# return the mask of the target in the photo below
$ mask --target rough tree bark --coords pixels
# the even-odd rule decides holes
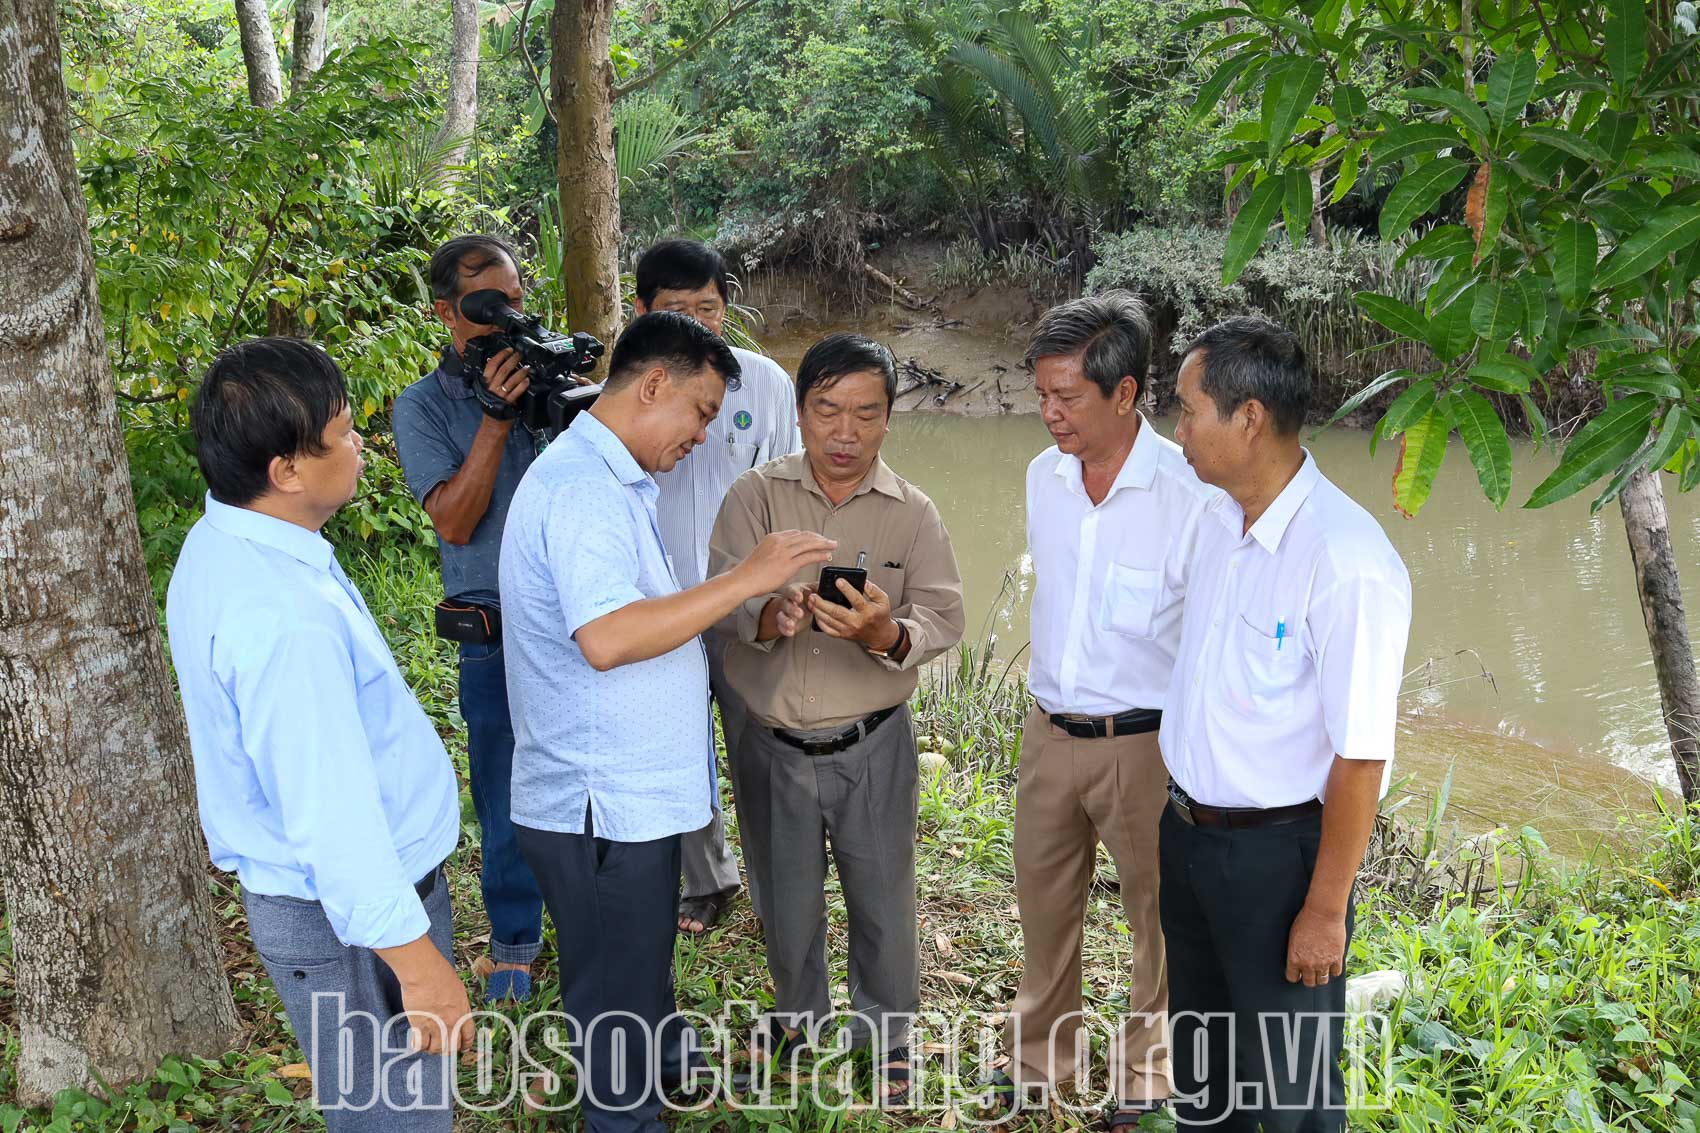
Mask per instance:
[[[441,142],[454,144],[445,157],[446,165],[459,166],[465,162],[476,123],[478,102],[478,70],[481,40],[477,0],[453,0],[452,39],[449,67],[449,88],[442,128],[439,137]]]
[[[302,90],[323,64],[328,44],[328,0],[295,0],[292,48],[293,64],[291,79],[292,93]]]
[[[1619,497],[1635,571],[1637,587],[1660,692],[1662,706],[1683,796],[1689,803],[1700,802],[1700,682],[1687,629],[1685,613],[1659,473],[1644,470],[1633,475]]]
[[[226,1051],[239,1034],[214,925],[185,729],[162,649],[153,593],[146,573],[109,366],[84,208],[70,140],[54,0],[0,0],[0,279],[0,430],[7,452],[0,464],[0,868],[15,949],[19,1095],[33,1103],[64,1088],[123,1083],[150,1074],[166,1054]]]
[[[614,0],[560,0],[553,11],[551,100],[558,129],[558,181],[566,260],[561,272],[566,292],[568,323],[573,331],[585,331],[610,344],[618,333],[621,313],[617,253],[620,226],[619,189],[613,137],[613,70],[609,52]]]
[[[266,0],[234,0],[251,102],[261,108],[274,107],[282,101],[282,85],[277,51]]]

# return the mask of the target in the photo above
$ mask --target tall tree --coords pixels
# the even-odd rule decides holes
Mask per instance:
[[[1604,482],[1593,509],[1617,500],[1625,523],[1673,758],[1685,799],[1700,802],[1700,691],[1663,501],[1665,479],[1688,491],[1700,482],[1700,149],[1700,42],[1692,12],[1636,0],[1510,0],[1417,0],[1401,7],[1397,22],[1379,8],[1360,18],[1336,2],[1295,7],[1284,0],[1249,0],[1244,8],[1202,12],[1196,24],[1240,19],[1251,28],[1216,41],[1222,64],[1201,88],[1198,115],[1224,97],[1261,91],[1261,116],[1217,155],[1252,189],[1226,240],[1225,281],[1245,269],[1280,216],[1295,243],[1303,239],[1322,172],[1340,201],[1367,167],[1397,178],[1378,218],[1383,240],[1401,239],[1425,215],[1438,220],[1402,256],[1428,263],[1430,282],[1419,310],[1390,295],[1359,293],[1358,307],[1396,337],[1426,346],[1432,367],[1388,372],[1343,406],[1336,420],[1376,397],[1397,394],[1376,426],[1376,438],[1397,438],[1401,456],[1393,482],[1395,506],[1409,516],[1423,507],[1455,431],[1489,500],[1502,507],[1510,495],[1513,463],[1504,414],[1518,414],[1542,436],[1547,374],[1583,372],[1597,384],[1598,413],[1566,444],[1559,464],[1523,505],[1542,507]],[[1462,219],[1447,213],[1446,201],[1469,182]],[[1401,115],[1381,108],[1391,100],[1422,109]]]
[[[9,454],[0,464],[0,867],[16,956],[19,1094],[34,1102],[65,1088],[129,1081],[151,1073],[164,1054],[227,1050],[239,1032],[211,912],[185,728],[161,647],[155,603],[145,568],[111,376],[81,188],[70,139],[54,0],[0,0],[0,255],[0,428]]]
[[[566,254],[561,269],[571,330],[587,332],[611,344],[619,329],[621,313],[617,250],[620,231],[619,185],[613,131],[614,74],[610,54],[614,0],[559,0],[553,12],[551,83],[551,101],[558,130],[557,177]]]
[[[254,105],[264,108],[276,106],[282,101],[282,82],[276,44],[266,0],[234,0],[250,98]]]
[[[295,0],[293,34],[291,87],[292,93],[306,85],[323,64],[328,44],[328,0]]]
[[[455,166],[464,163],[476,125],[478,104],[478,72],[481,42],[478,0],[453,0],[452,37],[449,67],[449,88],[439,141],[450,146],[445,155],[445,164]]]

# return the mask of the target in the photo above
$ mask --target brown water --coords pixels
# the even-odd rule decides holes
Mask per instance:
[[[1531,822],[1556,842],[1613,829],[1624,810],[1650,810],[1655,786],[1675,785],[1625,537],[1615,504],[1591,517],[1588,494],[1536,512],[1515,507],[1556,463],[1554,454],[1517,446],[1512,503],[1500,514],[1485,499],[1456,440],[1427,505],[1416,519],[1404,520],[1392,509],[1390,483],[1397,451],[1385,445],[1372,460],[1365,432],[1340,429],[1306,440],[1324,473],[1379,518],[1412,575],[1414,603],[1398,767],[1418,793],[1432,793],[1452,770],[1452,807],[1474,826]],[[951,532],[964,577],[972,636],[997,636],[997,656],[1007,659],[1025,647],[1032,576],[1025,554],[1024,475],[1029,460],[1052,442],[1033,414],[971,417],[924,413],[898,413],[884,451],[891,466],[934,498]],[[1667,500],[1689,611],[1700,609],[1700,492]],[[803,344],[779,341],[772,352],[793,371]],[[960,354],[937,360],[916,354],[923,363],[949,369]],[[976,334],[979,351],[997,350]],[[1156,422],[1168,436],[1172,421]]]

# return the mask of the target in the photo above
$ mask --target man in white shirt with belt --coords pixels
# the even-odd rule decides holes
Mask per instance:
[[[1114,291],[1061,304],[1041,318],[1025,361],[1034,374],[1044,421],[1057,443],[1032,461],[1027,476],[1027,541],[1036,573],[1029,682],[1036,704],[1025,722],[1016,803],[1014,855],[1026,960],[1009,1027],[1013,1079],[1024,1089],[1073,1078],[1082,1004],[1081,952],[1084,911],[1100,841],[1116,864],[1133,953],[1127,1010],[1109,1055],[1110,1078],[1119,1098],[1108,1127],[1134,1127],[1141,1115],[1163,1105],[1170,1092],[1164,1046],[1167,991],[1157,889],[1157,825],[1167,796],[1156,732],[1180,634],[1179,607],[1158,604],[1164,556],[1215,496],[1189,470],[1178,446],[1161,436],[1135,408],[1149,371],[1150,331],[1138,299],[1128,292]],[[998,1087],[1013,1095],[1014,1083],[999,1080]]]
[[[1375,519],[1323,476],[1298,439],[1312,393],[1310,366],[1296,335],[1268,321],[1242,316],[1211,328],[1188,348],[1178,379],[1181,414],[1176,435],[1200,479],[1225,491],[1168,560],[1165,590],[1184,601],[1184,626],[1159,738],[1173,784],[1161,825],[1161,920],[1168,947],[1177,1121],[1233,1130],[1337,1130],[1345,1127],[1341,1055],[1345,985],[1343,965],[1353,920],[1352,888],[1390,772],[1411,606],[1409,574]]]
[[[731,347],[740,368],[741,387],[727,392],[719,414],[706,428],[706,440],[670,470],[658,473],[657,517],[663,543],[681,587],[690,588],[706,580],[710,538],[718,513],[731,485],[743,472],[801,450],[794,382],[777,361],[753,351]],[[649,246],[635,266],[635,312],[676,311],[696,319],[716,335],[723,335],[730,294],[730,272],[722,254],[706,244],[686,239],[666,239]],[[684,837],[682,847],[683,889],[678,918],[678,929],[689,934],[714,928],[739,890],[739,869],[725,837],[722,809],[716,806],[709,825]],[[714,699],[718,704],[728,752],[733,750],[747,711],[726,680],[723,657],[728,642],[712,630],[705,634]],[[737,765],[729,762],[735,803],[746,796],[739,781]],[[762,910],[754,874],[750,881],[753,905]]]

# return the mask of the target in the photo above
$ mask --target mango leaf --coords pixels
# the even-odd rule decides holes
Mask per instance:
[[[1189,118],[1189,125],[1198,126],[1214,111],[1230,85],[1255,62],[1260,62],[1267,57],[1258,52],[1241,52],[1227,59],[1198,88]]]
[[[1700,179],[1700,155],[1685,147],[1677,145],[1670,145],[1658,149],[1635,163],[1636,170],[1643,172],[1660,172],[1687,178]]]
[[[1506,342],[1528,317],[1522,288],[1512,281],[1484,280],[1476,287],[1470,320],[1471,328],[1481,337],[1497,344]]]
[[[1498,510],[1502,508],[1509,494],[1512,479],[1511,450],[1505,425],[1486,397],[1472,389],[1460,388],[1450,392],[1441,404],[1465,444],[1484,494]]]
[[[1666,469],[1677,456],[1693,428],[1693,419],[1687,408],[1680,405],[1673,405],[1667,411],[1660,431],[1647,460],[1647,466],[1654,469]]]
[[[1413,518],[1421,509],[1430,494],[1436,474],[1441,466],[1449,440],[1451,425],[1445,414],[1432,408],[1427,414],[1413,424],[1401,437],[1400,456],[1395,468],[1392,482],[1395,508],[1406,518]]]
[[[1397,264],[1401,267],[1410,259],[1420,259],[1432,261],[1449,260],[1464,254],[1473,253],[1475,249],[1475,239],[1467,230],[1456,225],[1440,225],[1410,245],[1400,254]]]
[[[1344,125],[1366,117],[1369,113],[1369,102],[1361,89],[1352,84],[1341,84],[1334,89],[1331,102],[1337,121]]]
[[[1549,316],[1549,307],[1553,305],[1553,284],[1543,265],[1537,263],[1531,270],[1520,272],[1512,278],[1524,295],[1525,318],[1520,328],[1523,339],[1526,343],[1536,343],[1542,338]]]
[[[1428,332],[1428,322],[1419,311],[1400,301],[1391,297],[1367,291],[1359,291],[1354,296],[1355,302],[1371,319],[1403,338],[1419,342],[1426,341]]]
[[[1472,325],[1475,284],[1462,291],[1449,305],[1431,317],[1428,342],[1442,361],[1451,362],[1463,356],[1476,345],[1477,337]]]
[[[1605,53],[1615,84],[1619,90],[1628,90],[1640,76],[1646,61],[1646,0],[1608,0],[1605,24]]]
[[[1559,466],[1534,491],[1524,506],[1528,508],[1544,507],[1570,496],[1615,470],[1641,447],[1649,432],[1653,413],[1658,404],[1657,397],[1638,392],[1615,402],[1585,426],[1574,440],[1567,445]]]
[[[1411,101],[1447,109],[1465,126],[1484,137],[1491,135],[1490,123],[1481,105],[1472,98],[1453,88],[1421,87],[1407,91],[1407,98]]]
[[[1352,143],[1343,156],[1341,160],[1335,186],[1330,197],[1330,204],[1337,204],[1352,190],[1359,176],[1363,156],[1367,148],[1366,143],[1361,140]]]
[[[1516,120],[1527,106],[1536,84],[1538,67],[1535,56],[1527,50],[1520,50],[1503,55],[1498,59],[1489,75],[1487,85],[1487,110],[1490,119],[1502,134],[1507,124]]]
[[[1598,236],[1593,226],[1586,221],[1570,219],[1563,222],[1555,232],[1553,245],[1554,279],[1557,292],[1562,302],[1571,309],[1578,309],[1591,293],[1594,280],[1598,254]]]
[[[1527,361],[1512,355],[1502,355],[1479,360],[1467,374],[1473,383],[1483,388],[1506,394],[1522,394],[1528,392],[1538,376],[1533,366]]]
[[[1382,374],[1359,390],[1340,406],[1326,423],[1324,428],[1334,425],[1373,398],[1399,382],[1416,378],[1431,379],[1433,375],[1418,375],[1413,371],[1406,369],[1396,369]]]
[[[1606,166],[1614,165],[1622,160],[1640,124],[1640,118],[1630,111],[1605,110],[1600,113],[1594,125],[1587,132],[1588,139],[1607,155]]]
[[[1326,67],[1320,60],[1291,56],[1279,60],[1270,68],[1261,109],[1268,160],[1274,161],[1292,140],[1294,128],[1303,114],[1310,108],[1327,75]]]
[[[1456,130],[1449,126],[1431,123],[1418,123],[1393,127],[1385,132],[1372,143],[1370,152],[1373,161],[1378,165],[1390,165],[1410,156],[1435,154],[1444,149],[1460,147],[1464,144]]]
[[[1197,12],[1174,27],[1174,34],[1180,35],[1212,23],[1219,23],[1238,18],[1244,18],[1247,14],[1246,9],[1239,7],[1223,7]]]
[[[1271,225],[1283,202],[1284,177],[1270,175],[1256,186],[1231,227],[1224,249],[1222,281],[1223,287],[1231,284],[1243,271],[1261,247]]]
[[[1599,267],[1596,286],[1603,289],[1618,286],[1647,272],[1672,253],[1686,248],[1700,238],[1700,206],[1676,205],[1662,208],[1653,214],[1643,225],[1621,242]]]
[[[1308,235],[1314,204],[1313,194],[1314,190],[1309,171],[1302,168],[1290,168],[1287,173],[1283,204],[1284,223],[1290,240],[1295,248],[1302,246]]]
[[[1524,127],[1519,136],[1520,145],[1546,145],[1593,164],[1606,167],[1613,165],[1615,160],[1609,152],[1594,140],[1558,127],[1538,125]]]
[[[1456,188],[1471,168],[1456,158],[1446,157],[1428,162],[1403,178],[1392,190],[1383,206],[1380,217],[1380,235],[1385,242],[1401,235],[1420,216],[1431,210],[1445,194]]]
[[[1433,379],[1425,378],[1412,384],[1391,404],[1382,419],[1382,436],[1387,437],[1396,436],[1429,413],[1436,401],[1436,387]]]

